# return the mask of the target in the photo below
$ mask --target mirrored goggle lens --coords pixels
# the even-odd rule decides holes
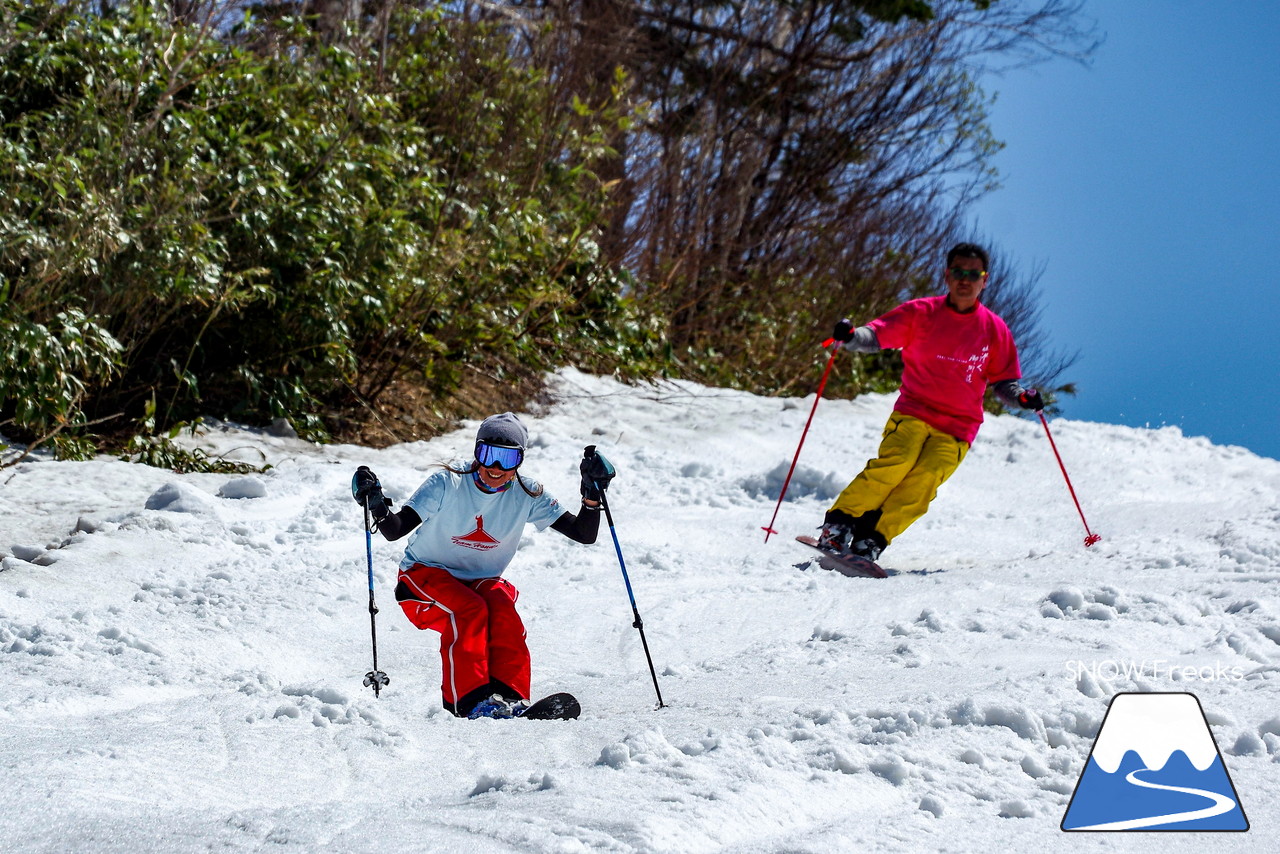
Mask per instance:
[[[974,270],[952,267],[949,271],[952,277],[958,280],[965,281],[963,280],[976,281],[982,278],[986,275],[986,271]]]
[[[522,463],[524,454],[523,449],[493,445],[482,442],[476,443],[475,456],[481,466],[488,467],[496,466],[505,470],[512,470],[516,468]]]

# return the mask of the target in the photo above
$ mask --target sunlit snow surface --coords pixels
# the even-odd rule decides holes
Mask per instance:
[[[1051,426],[1091,528],[1104,539],[1091,548],[1039,421],[989,417],[964,465],[942,489],[931,511],[885,552],[886,581],[794,568],[813,554],[791,538],[814,530],[829,502],[874,452],[892,397],[821,402],[771,541],[762,536],[812,404],[676,383],[633,387],[567,370],[553,378],[554,402],[525,416],[533,438],[525,470],[574,507],[583,445],[597,444],[619,469],[609,499],[667,708],[657,702],[610,536],[590,548],[530,526],[507,576],[517,586],[534,658],[535,694],[572,690],[585,707],[577,722],[460,721],[440,710],[437,636],[412,629],[391,598],[400,546],[374,540],[380,666],[392,679],[379,700],[360,682],[371,664],[365,541],[348,485],[356,465],[371,465],[398,506],[437,463],[470,453],[475,423],[440,439],[377,450],[314,444],[216,425],[196,441],[209,451],[274,466],[263,475],[182,475],[106,459],[84,463],[30,461],[0,473],[0,851],[649,852],[1060,851],[1276,850],[1280,833],[1280,462],[1179,433],[1052,419]],[[1188,690],[1199,697],[1252,826],[1247,834],[1064,834],[1058,827],[1114,693]]]

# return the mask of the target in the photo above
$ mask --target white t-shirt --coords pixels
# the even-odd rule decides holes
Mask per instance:
[[[429,476],[406,503],[424,521],[410,536],[401,567],[408,568],[417,563],[440,567],[464,581],[500,576],[513,558],[525,524],[532,523],[541,531],[556,521],[564,512],[557,500],[544,490],[537,496],[531,496],[516,482],[499,493],[486,493],[475,484],[470,473],[459,474],[444,469]],[[537,492],[540,484],[524,479],[531,490]]]

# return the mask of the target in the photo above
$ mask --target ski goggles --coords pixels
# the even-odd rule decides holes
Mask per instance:
[[[959,281],[977,281],[983,278],[987,275],[987,271],[981,270],[972,270],[955,267],[952,267],[948,270],[951,277]]]
[[[475,448],[475,458],[482,467],[497,467],[507,471],[513,470],[519,467],[523,461],[524,453],[522,448],[496,445],[481,441],[477,441]]]

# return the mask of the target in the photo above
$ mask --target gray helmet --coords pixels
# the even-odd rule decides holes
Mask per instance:
[[[527,449],[528,439],[528,431],[515,413],[505,412],[487,417],[482,423],[476,435],[477,441],[502,446],[523,449]]]

